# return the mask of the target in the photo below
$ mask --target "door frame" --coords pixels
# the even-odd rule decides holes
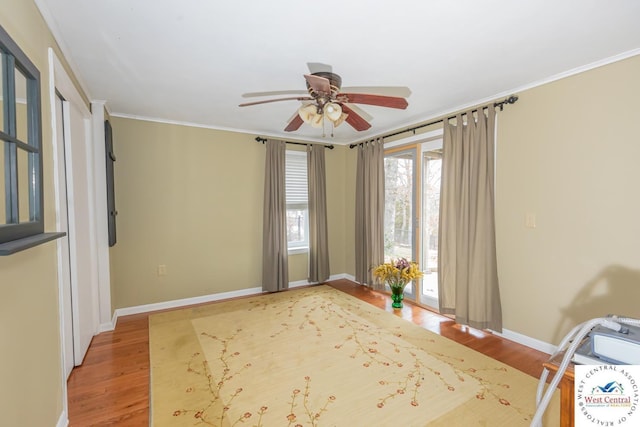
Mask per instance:
[[[68,224],[69,216],[67,211],[66,178],[66,172],[64,168],[55,168],[54,181],[54,186],[56,194],[56,232],[67,232],[67,235],[57,241],[58,277],[61,331],[62,360],[64,379],[68,378],[74,366],[73,321],[71,302],[71,287],[70,252],[68,237]],[[54,147],[54,164],[58,164],[58,158],[63,166],[65,162],[65,149],[63,143],[58,144],[58,139],[64,142],[64,117],[63,113],[65,101],[56,94],[56,108],[51,112],[55,119],[56,127],[52,130],[56,133]]]
[[[106,189],[104,135],[104,102],[96,102],[100,106],[98,114],[92,114],[53,49],[48,48],[49,80],[49,91],[51,118],[51,130],[54,189],[56,209],[56,230],[63,228],[62,221],[68,221],[68,213],[63,219],[60,212],[62,176],[65,172],[64,141],[59,141],[56,108],[58,99],[57,90],[68,101],[77,106],[82,112],[85,122],[85,141],[92,156],[86,159],[86,169],[91,176],[92,184],[89,189],[91,232],[93,236],[91,251],[96,272],[93,276],[93,298],[91,302],[94,319],[93,325],[94,335],[102,331],[113,330],[114,326],[112,321],[110,289],[108,237],[107,232]],[[73,360],[73,354],[68,354],[65,345],[68,339],[64,299],[65,286],[72,289],[69,282],[71,274],[65,271],[64,265],[74,265],[68,254],[58,241],[57,251],[58,263],[58,301],[60,324],[60,336],[61,368],[64,414],[68,414],[67,379],[67,364],[69,359]],[[99,122],[100,126],[95,125]]]

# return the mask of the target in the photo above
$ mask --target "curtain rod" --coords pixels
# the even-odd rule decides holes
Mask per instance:
[[[381,136],[382,139],[387,138],[399,135],[408,132],[415,132],[415,130],[435,124],[439,123],[444,122],[444,118],[436,120],[423,124],[392,133]],[[501,101],[493,103],[493,108],[499,107],[501,112],[503,109],[505,104],[514,104],[518,100],[518,96],[512,95],[507,98]],[[348,145],[351,150],[352,149],[369,141],[374,141],[375,139],[370,140]],[[447,120],[455,118],[455,114],[454,116],[448,117],[445,119]],[[476,111],[480,108],[484,109],[485,107],[480,107],[471,111]]]
[[[332,150],[334,149],[334,145],[316,144],[297,142],[287,141],[283,141],[288,144],[307,146],[310,145],[318,145]],[[266,138],[258,137],[256,137],[255,140],[264,144],[267,140]]]

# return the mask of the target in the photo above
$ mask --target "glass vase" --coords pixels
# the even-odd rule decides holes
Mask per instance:
[[[404,296],[403,294],[404,290],[404,286],[390,286],[391,289],[392,305],[393,308],[402,308],[403,306],[403,301],[402,303]]]

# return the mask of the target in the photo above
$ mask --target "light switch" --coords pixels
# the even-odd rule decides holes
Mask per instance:
[[[160,276],[166,276],[167,274],[167,270],[166,265],[158,265],[157,270],[157,275]]]

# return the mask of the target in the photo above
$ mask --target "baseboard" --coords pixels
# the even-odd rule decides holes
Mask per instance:
[[[324,282],[310,282],[306,280],[300,280],[302,281],[290,282],[289,284],[289,288],[294,288],[303,286],[314,285],[319,284]],[[350,276],[346,274],[339,274],[335,275],[331,275],[328,279],[327,281],[330,281],[342,279],[348,279],[352,276]]]
[[[335,275],[335,279],[334,276],[331,276],[330,280],[345,279],[349,280],[356,283],[355,276],[348,274],[344,273],[344,274]]]
[[[184,307],[185,306],[210,302],[242,296],[246,296],[257,295],[263,292],[261,287],[255,287],[234,291],[212,294],[196,297],[143,305],[117,309],[115,311],[111,323],[100,324],[100,332],[110,331],[115,329],[118,317],[135,314],[145,313],[153,311]],[[289,288],[293,288],[317,284],[319,282],[310,282],[306,280],[302,280],[289,283]],[[346,274],[338,274],[329,276],[329,281],[343,279],[354,280],[353,276]]]
[[[503,333],[492,332],[495,334],[504,338],[548,354],[552,354],[556,351],[557,347],[551,344],[545,342],[507,329],[503,329]]]
[[[117,324],[117,318],[121,316],[144,313],[153,311],[177,308],[185,306],[210,302],[242,296],[255,295],[262,293],[262,288],[258,287],[213,294],[196,297],[182,299],[163,302],[130,307],[118,309],[116,309],[114,314],[115,320],[114,324]]]
[[[115,311],[110,322],[106,322],[99,325],[99,328],[98,333],[113,331],[115,328],[117,317]]]
[[[311,285],[315,284],[316,283],[305,281],[307,280],[300,280],[302,281],[289,282],[288,287],[290,288],[294,288]]]
[[[57,423],[56,422],[56,427],[65,427],[69,426],[69,422],[68,417],[66,411],[63,410],[63,411],[60,416]]]

